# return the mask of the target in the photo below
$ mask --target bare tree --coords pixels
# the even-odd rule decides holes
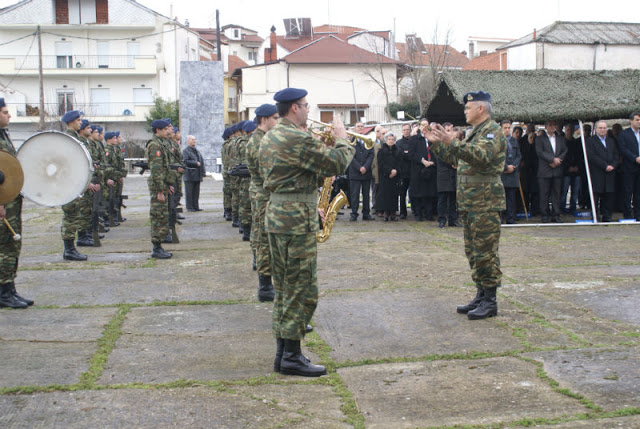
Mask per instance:
[[[388,52],[385,51],[386,43],[376,43],[378,36],[372,36],[367,39],[367,45],[366,50],[374,54],[376,58],[376,62],[363,62],[361,71],[366,77],[380,87],[385,97],[385,113],[388,121],[390,119],[389,106],[390,101],[389,100],[390,84],[393,82],[388,82],[388,77],[384,74],[391,64],[396,67],[392,59],[387,56]]]

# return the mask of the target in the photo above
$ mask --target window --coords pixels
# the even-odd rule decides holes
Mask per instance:
[[[334,112],[332,111],[320,111],[320,121],[325,123],[329,123],[333,121],[334,116]]]
[[[55,42],[56,64],[56,68],[73,68],[72,44],[71,42]]]
[[[355,124],[360,121],[359,116],[362,117],[364,113],[362,110],[357,110],[359,111],[354,110],[350,110],[349,114],[350,120],[349,124]]]
[[[57,95],[58,103],[58,115],[60,116],[64,115],[67,111],[74,110],[74,103],[73,101],[74,95],[73,91],[58,91]]]
[[[134,105],[152,105],[153,103],[152,88],[134,88],[133,93]]]
[[[110,113],[110,90],[107,88],[90,88],[91,100],[91,111],[92,115],[99,116],[108,116]]]
[[[87,24],[96,23],[96,0],[69,0],[68,2],[69,24]]]
[[[255,56],[255,52],[251,51],[249,51],[248,54],[248,59],[249,61],[256,60]]]
[[[98,65],[98,68],[109,68],[109,42],[97,42]]]
[[[234,29],[233,32],[234,38],[237,38],[235,39],[239,38],[239,31],[238,29]]]
[[[237,56],[238,52],[236,51],[232,51],[232,55]]]
[[[140,49],[140,43],[138,42],[128,42],[127,45],[127,67],[130,68],[135,68],[135,57],[139,55]]]

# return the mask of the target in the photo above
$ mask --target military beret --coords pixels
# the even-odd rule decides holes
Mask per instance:
[[[272,104],[262,104],[262,105],[258,107],[255,111],[255,115],[259,117],[268,117],[276,113],[277,111],[276,106]]]
[[[99,129],[98,125],[92,124],[94,125],[90,125],[90,128],[92,132],[98,131],[98,127]]]
[[[156,119],[158,120],[154,120],[151,124],[151,127],[154,129],[161,129],[165,128],[170,125],[170,122],[166,122],[168,121],[165,119]]]
[[[90,125],[90,122],[86,119],[82,119],[81,123],[80,130],[82,130]]]
[[[81,116],[83,115],[83,113],[77,110],[73,110],[67,112],[62,116],[61,121],[65,123],[69,123],[77,119]]]
[[[0,108],[5,107],[6,107],[6,104],[4,98],[0,98]]]
[[[289,102],[297,100],[305,97],[308,93],[305,89],[292,88],[286,88],[279,91],[273,97],[275,101],[280,102]]]
[[[99,126],[98,125],[97,129],[99,133],[102,133],[104,130],[104,128]]]
[[[255,130],[257,126],[256,122],[252,121],[245,121],[245,123],[243,126],[243,130],[248,133],[253,131]]]
[[[225,128],[222,134],[223,141],[224,140],[226,140],[229,136],[229,127]]]
[[[120,135],[120,131],[115,131],[116,138],[117,137],[121,136]]]
[[[244,125],[246,121],[244,120],[243,120],[234,125],[234,130],[233,132],[241,131],[242,130]]]
[[[105,133],[105,140],[109,140],[113,138],[117,137],[117,136],[116,132],[109,132]]]
[[[163,118],[163,120],[167,121],[170,125],[171,123],[171,118]]]
[[[484,101],[491,102],[491,97],[489,93],[481,91],[477,91],[479,92],[470,92],[464,95],[463,99],[463,103],[465,104],[469,101]]]
[[[176,133],[180,132],[179,131],[178,127],[174,126],[173,128],[173,132]]]

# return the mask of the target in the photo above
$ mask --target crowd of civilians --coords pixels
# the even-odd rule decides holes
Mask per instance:
[[[367,149],[362,141],[354,138],[356,153],[344,176],[336,178],[334,194],[343,189],[348,197],[351,209],[350,220],[357,221],[362,194],[362,220],[374,220],[376,216],[388,221],[407,219],[409,206],[415,221],[437,221],[440,228],[458,226],[456,206],[456,165],[448,164],[432,154],[423,132],[429,125],[427,118],[418,122],[403,124],[401,136],[397,136],[380,125],[375,127],[376,139],[373,149]],[[526,129],[505,119],[500,123],[508,142],[506,158],[502,181],[505,187],[506,209],[502,214],[502,223],[514,224],[526,214],[543,222],[573,222],[573,218],[591,209],[587,175],[579,126],[572,122],[559,123],[550,119],[538,130],[534,124],[527,124]],[[640,111],[630,114],[630,127],[625,129],[617,122],[610,129],[605,121],[596,121],[594,127],[585,123],[583,132],[588,160],[589,172],[598,219],[601,223],[614,221],[614,213],[621,213],[621,218],[640,221]],[[454,127],[449,123],[444,123],[445,128],[455,130],[459,139],[463,140],[470,129]],[[364,124],[356,123],[355,133],[364,134]]]

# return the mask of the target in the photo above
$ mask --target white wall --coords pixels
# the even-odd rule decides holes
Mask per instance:
[[[532,43],[507,49],[507,66],[508,70],[527,70],[536,69],[536,45]]]
[[[640,69],[640,49],[636,46],[602,45],[557,45],[545,44],[544,49],[545,54],[544,58],[544,68],[551,69],[586,70],[593,70],[595,57],[596,70],[619,70],[627,68]]]
[[[363,33],[349,38],[347,41],[350,44],[373,53],[385,55],[390,57],[390,49],[389,42],[381,36],[375,35],[368,33]]]
[[[4,25],[17,24],[48,24],[55,23],[55,17],[54,4],[53,0],[30,0],[0,15],[0,24]]]

